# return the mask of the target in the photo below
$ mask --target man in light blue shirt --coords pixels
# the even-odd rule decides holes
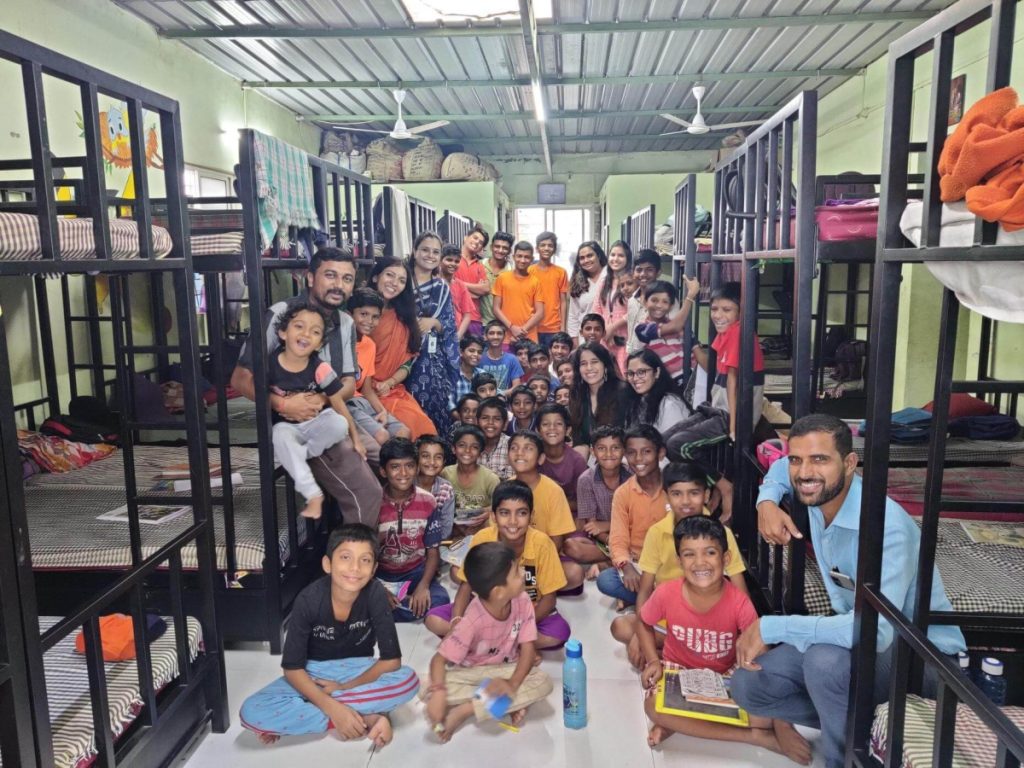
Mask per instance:
[[[839,418],[816,413],[796,421],[789,434],[789,458],[776,461],[767,474],[757,500],[763,529],[767,508],[790,494],[806,505],[815,555],[835,616],[766,616],[747,629],[736,644],[738,669],[733,678],[732,691],[735,700],[750,713],[821,728],[826,765],[843,766],[854,620],[854,581],[857,571],[862,481],[856,471],[858,463],[849,428]],[[908,616],[913,613],[921,532],[907,513],[894,500],[886,499],[881,591]],[[885,620],[879,622],[874,695],[879,702],[886,698],[894,630]],[[927,636],[943,653],[954,655],[965,648],[964,638],[956,626],[932,626]],[[952,610],[938,570],[934,572],[930,607],[941,612]],[[794,532],[792,525],[778,525],[777,530]]]

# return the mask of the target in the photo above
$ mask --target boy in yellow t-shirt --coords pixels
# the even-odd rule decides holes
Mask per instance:
[[[637,614],[617,617],[613,620],[611,631],[616,639],[627,645],[630,662],[640,669],[650,660],[644,659],[635,630],[640,609],[659,584],[683,576],[676,549],[673,531],[680,520],[699,514],[710,515],[707,505],[710,495],[706,474],[693,462],[669,463],[662,472],[663,486],[668,498],[668,508],[665,517],[647,530],[638,563],[641,574],[640,584],[637,594]],[[747,594],[744,572],[746,568],[731,530],[726,527],[725,531],[730,558],[725,570],[726,577],[743,593]]]
[[[500,541],[513,549],[517,562],[525,572],[525,588],[534,606],[538,634],[536,644],[537,649],[553,649],[561,647],[570,637],[570,627],[556,610],[556,593],[566,585],[565,575],[560,565],[557,551],[548,536],[531,525],[534,505],[534,495],[527,484],[517,480],[509,480],[499,484],[492,497],[491,506],[494,511],[495,524],[475,534],[469,549],[486,542]],[[461,620],[472,596],[472,588],[460,577],[461,583],[453,603],[428,612],[424,625],[438,637],[445,637],[453,625]]]

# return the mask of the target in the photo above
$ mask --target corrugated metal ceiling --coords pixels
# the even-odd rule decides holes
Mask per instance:
[[[703,104],[709,124],[743,121],[766,117],[801,90],[816,89],[823,96],[885,53],[887,44],[954,0],[558,0],[554,1],[554,20],[540,22],[539,57],[549,117],[544,126],[553,154],[706,149],[718,147],[723,134],[658,136],[677,127],[656,115],[668,110],[688,119],[695,104],[689,88],[699,81],[709,88]],[[541,155],[540,126],[534,118],[526,42],[518,22],[469,34],[463,29],[407,35],[411,23],[399,0],[111,0],[168,36],[194,35],[181,40],[221,68],[296,114],[311,118],[324,115],[378,117],[361,127],[390,129],[395,104],[387,87],[354,87],[352,83],[404,83],[410,90],[404,107],[410,127],[432,119],[451,119],[448,126],[429,132],[437,140],[460,143],[477,154]],[[865,21],[835,23],[826,17],[854,13]],[[770,21],[774,17],[814,17],[783,25]],[[452,86],[416,87],[421,81],[451,81]],[[638,23],[608,31],[610,23]],[[587,23],[592,30],[561,26]],[[286,80],[290,87],[267,87]],[[892,15],[911,12],[912,19]]]

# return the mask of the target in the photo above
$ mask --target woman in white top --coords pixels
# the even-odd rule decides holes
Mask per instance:
[[[600,279],[608,263],[606,255],[600,244],[595,241],[586,241],[579,246],[569,284],[569,302],[566,331],[574,340],[578,340],[580,327],[583,316],[591,312],[596,297]]]
[[[628,386],[625,392],[624,412],[626,428],[641,424],[650,424],[664,435],[671,427],[691,416],[691,409],[660,358],[655,352],[646,348],[629,355],[625,374]]]

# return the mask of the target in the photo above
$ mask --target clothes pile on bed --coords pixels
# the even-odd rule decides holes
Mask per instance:
[[[1024,107],[1019,106],[1016,92],[1011,88],[1004,88],[987,95],[973,105],[945,144],[938,165],[941,195],[943,202],[939,246],[966,247],[974,243],[976,216],[1000,224],[995,245],[1024,245]],[[1024,323],[1024,262],[998,262],[929,262],[928,269],[943,285],[954,291],[962,304],[972,310],[996,320]],[[899,225],[907,238],[917,246],[921,243],[922,201],[909,201]]]

